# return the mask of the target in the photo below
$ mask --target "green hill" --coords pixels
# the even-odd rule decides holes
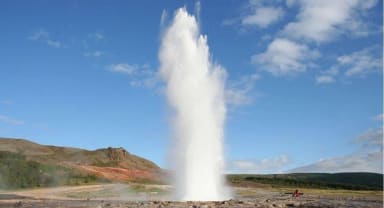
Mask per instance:
[[[108,181],[94,175],[80,172],[75,169],[68,168],[63,166],[49,164],[45,164],[35,161],[27,160],[25,156],[20,154],[4,151],[0,151],[0,189],[13,189],[18,188],[41,187],[45,187],[63,185],[75,185],[92,183],[97,182],[103,182]]]
[[[88,150],[76,148],[45,145],[38,144],[27,140],[22,139],[2,138],[0,136],[0,151],[5,151],[20,154],[26,157],[26,159],[49,164],[74,164],[89,165],[118,167],[130,169],[139,169],[141,170],[156,171],[160,169],[157,165],[150,161],[132,154],[131,154],[122,148],[106,148],[94,150]]]
[[[132,154],[122,148],[111,148],[111,147],[94,150],[88,150],[76,148],[44,145],[39,144],[23,139],[0,138],[0,189],[9,188],[19,188],[62,185],[72,185],[105,181],[132,182],[138,181],[143,182],[158,183],[162,181],[162,176],[163,172],[157,165],[150,161]]]

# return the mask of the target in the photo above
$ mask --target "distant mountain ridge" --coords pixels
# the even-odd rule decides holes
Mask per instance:
[[[24,139],[2,138],[0,136],[0,152],[17,154],[24,158],[27,161],[32,161],[46,165],[51,165],[58,166],[78,172],[84,175],[91,175],[100,178],[112,181],[128,182],[129,181],[161,181],[162,170],[154,163],[148,160],[132,154],[120,147],[116,148],[109,147],[95,150],[87,150],[78,148],[43,145],[32,142]]]

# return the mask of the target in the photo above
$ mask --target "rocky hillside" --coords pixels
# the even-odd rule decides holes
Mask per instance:
[[[112,148],[110,147],[91,151],[84,149],[65,147],[41,145],[27,140],[22,139],[0,138],[0,156],[3,155],[0,159],[0,165],[3,164],[3,172],[7,170],[7,167],[13,163],[22,164],[26,167],[32,168],[36,166],[42,166],[58,167],[52,169],[58,169],[63,168],[64,172],[77,173],[74,175],[90,176],[94,178],[104,179],[110,181],[114,181],[127,182],[131,181],[152,182],[157,182],[161,181],[162,170],[157,165],[150,161],[132,154],[122,148]],[[9,160],[16,156],[17,160]],[[28,164],[33,161],[35,165]],[[0,180],[2,175],[0,171]]]

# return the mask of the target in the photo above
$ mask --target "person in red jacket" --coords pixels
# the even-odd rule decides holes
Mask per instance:
[[[297,189],[293,192],[292,197],[299,197],[300,195],[299,191]]]

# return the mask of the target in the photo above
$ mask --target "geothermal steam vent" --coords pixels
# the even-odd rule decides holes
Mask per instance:
[[[215,200],[223,200],[229,197],[226,190],[223,173],[224,166],[223,143],[223,128],[225,120],[226,111],[224,94],[225,70],[218,65],[211,63],[208,45],[206,36],[200,35],[199,28],[195,17],[188,14],[184,7],[176,11],[174,19],[164,33],[159,53],[160,65],[160,73],[167,84],[166,93],[169,104],[174,111],[172,122],[174,129],[174,145],[172,158],[176,176],[176,196],[178,200],[194,200],[198,201]]]

